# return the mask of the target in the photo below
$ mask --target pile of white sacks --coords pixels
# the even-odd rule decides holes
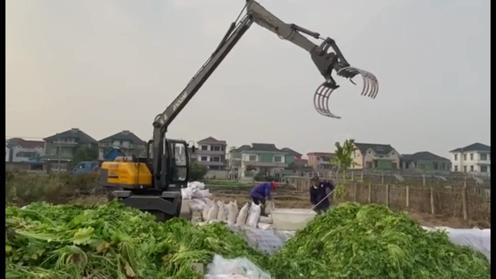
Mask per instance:
[[[194,216],[199,216],[201,220],[195,220],[197,221],[209,223],[218,222],[223,222],[231,226],[235,226],[267,229],[271,227],[272,219],[270,212],[272,204],[268,203],[265,211],[269,217],[261,216],[261,206],[250,202],[245,203],[240,209],[236,200],[226,203],[219,200],[215,201],[210,199],[211,194],[208,189],[205,189],[205,183],[195,181],[188,184],[187,188],[182,189],[182,196],[183,200],[187,200],[190,208]]]

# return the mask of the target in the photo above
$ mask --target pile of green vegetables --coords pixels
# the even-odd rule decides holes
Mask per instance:
[[[286,243],[284,247],[270,259],[270,269],[272,274],[279,278],[490,278],[489,262],[481,253],[457,246],[449,242],[446,233],[438,231],[427,232],[420,227],[403,213],[394,213],[386,207],[377,205],[360,205],[353,203],[344,203],[324,215],[317,217],[302,230]]]
[[[266,266],[267,258],[247,245],[245,241],[220,223],[204,226],[195,226],[182,219],[173,219],[164,223],[156,222],[152,215],[115,203],[111,203],[95,207],[84,207],[72,205],[51,205],[44,203],[33,203],[24,208],[6,207],[6,278],[203,278],[202,272],[196,268],[197,264],[209,264],[216,253],[228,258],[244,256],[260,266]]]
[[[203,278],[202,270],[196,269],[197,264],[209,264],[216,253],[229,258],[244,256],[276,278],[489,278],[489,262],[482,254],[451,244],[445,233],[437,231],[427,232],[404,214],[394,213],[385,207],[377,205],[360,205],[353,203],[344,203],[324,215],[318,216],[286,243],[284,247],[270,258],[249,247],[245,241],[222,224],[194,225],[182,219],[173,219],[166,222],[157,222],[152,215],[115,203],[89,207],[73,205],[51,205],[44,203],[33,203],[24,208],[6,207],[6,254],[7,278]]]

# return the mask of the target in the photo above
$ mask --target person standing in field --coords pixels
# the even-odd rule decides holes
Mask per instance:
[[[310,192],[310,203],[314,206],[313,210],[318,214],[322,214],[330,208],[330,203],[329,198],[330,194],[334,189],[334,185],[331,181],[325,180],[321,181],[319,177],[315,176],[311,181]]]
[[[265,205],[267,200],[271,201],[272,199],[272,191],[276,189],[278,184],[274,181],[271,182],[267,182],[261,183],[252,188],[250,195],[254,203],[258,205],[261,205],[261,215],[265,215]]]

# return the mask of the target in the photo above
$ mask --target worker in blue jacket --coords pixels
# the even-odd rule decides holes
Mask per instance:
[[[265,206],[266,200],[272,200],[272,194],[271,196],[272,191],[276,189],[278,185],[277,184],[277,183],[273,181],[274,182],[269,182],[261,183],[257,185],[251,190],[250,195],[254,203],[258,205],[261,205],[261,215],[265,215]]]
[[[310,193],[310,199],[311,203],[314,207],[314,211],[320,214],[326,211],[330,208],[330,203],[329,198],[330,194],[334,189],[334,185],[331,181],[323,180],[321,181],[319,177],[315,177],[311,180]]]

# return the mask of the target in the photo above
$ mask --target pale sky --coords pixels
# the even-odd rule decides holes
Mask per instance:
[[[477,142],[490,144],[490,0],[314,0],[310,1],[282,0],[277,1],[259,0],[262,5],[285,22],[294,23],[335,39],[350,64],[374,73],[380,81],[380,92],[375,100],[361,96],[359,88],[349,85],[347,80],[336,78],[343,88],[335,92],[331,102],[332,111],[343,118],[339,120],[321,116],[313,108],[313,93],[323,80],[307,53],[298,47],[255,24],[247,32],[169,128],[168,137],[197,141],[209,136],[227,141],[231,147],[256,142],[275,143],[278,148],[289,147],[301,153],[334,151],[334,142],[352,138],[359,142],[390,144],[401,154],[428,151],[447,157],[450,150]],[[14,136],[41,138],[72,128],[79,128],[98,140],[122,130],[130,130],[144,140],[151,139],[153,118],[170,104],[213,51],[244,4],[243,0],[151,0],[147,1],[113,0],[100,1],[94,0],[6,0],[6,133],[9,138]]]

